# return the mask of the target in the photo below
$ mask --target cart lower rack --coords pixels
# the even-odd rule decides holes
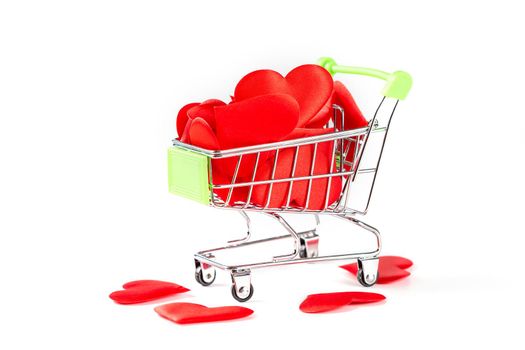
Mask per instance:
[[[344,130],[344,110],[339,106],[333,105],[334,114],[332,124],[334,132],[322,135],[227,150],[207,150],[174,140],[168,154],[169,184],[170,192],[218,208],[239,211],[246,221],[247,231],[245,237],[227,242],[227,246],[201,251],[195,254],[195,278],[201,285],[208,286],[214,282],[217,268],[229,272],[232,279],[232,296],[241,303],[252,298],[254,289],[251,283],[251,270],[264,267],[313,262],[358,259],[358,280],[364,286],[374,286],[378,277],[378,257],[381,250],[381,238],[378,230],[357,218],[367,214],[368,208],[391,120],[399,100],[405,98],[411,88],[411,78],[407,73],[399,71],[391,74],[377,70],[357,67],[339,66],[331,58],[323,58],[318,62],[332,74],[339,73],[366,75],[386,80],[386,85],[382,93],[383,97],[367,127],[353,130]],[[319,237],[317,231],[321,214],[339,218],[371,233],[375,240],[375,250],[332,255],[319,255],[318,247]],[[248,264],[230,265],[219,262],[215,257],[215,253],[284,239],[293,239],[292,253],[286,255],[274,256],[271,260]],[[251,240],[251,222],[248,212],[261,212],[278,221],[288,234],[257,240]],[[364,173],[372,177],[364,204],[357,207],[352,206],[351,188]],[[311,214],[315,219],[316,226],[308,231],[297,232],[281,214]],[[234,165],[232,179],[226,183],[213,176],[213,163],[223,161]],[[371,167],[361,166],[363,155],[367,153],[367,145],[371,135],[378,136],[380,140],[380,149],[375,155]],[[281,176],[276,175],[279,156],[291,159],[291,173]],[[258,164],[269,159],[273,165],[268,178],[256,178]],[[321,153],[329,154],[329,166],[324,169],[316,169],[316,161]],[[253,169],[249,181],[240,180],[239,172],[241,167]],[[298,162],[305,162],[311,165],[308,173],[301,173],[297,168]],[[299,203],[293,200],[292,194],[300,190],[306,195]],[[310,196],[315,189],[325,194],[323,198]],[[332,198],[331,193],[337,193],[337,197]],[[337,186],[341,191],[332,191]]]

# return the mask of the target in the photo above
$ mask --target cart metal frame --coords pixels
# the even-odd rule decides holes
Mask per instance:
[[[344,110],[339,106],[333,105],[334,116],[329,126],[335,128],[333,133],[285,141],[226,150],[207,150],[174,140],[169,155],[170,192],[205,203],[216,208],[239,211],[246,223],[247,231],[243,238],[228,241],[226,246],[200,251],[194,255],[196,280],[203,286],[211,285],[215,280],[217,268],[229,272],[232,279],[232,296],[241,303],[252,298],[254,289],[251,283],[251,271],[260,268],[300,263],[358,259],[358,279],[361,284],[368,287],[376,283],[378,276],[378,258],[381,251],[381,236],[377,229],[357,218],[367,214],[378,170],[392,118],[400,99],[404,99],[411,87],[411,78],[407,73],[399,71],[391,74],[373,69],[343,66],[338,66],[331,58],[323,58],[318,62],[332,74],[337,72],[373,76],[387,81],[382,98],[367,127],[353,130],[344,130]],[[320,215],[331,215],[350,223],[372,234],[375,239],[375,250],[320,256],[318,251]],[[270,260],[244,264],[230,265],[222,263],[215,258],[215,253],[290,238],[293,242],[291,254],[275,256]],[[250,212],[261,212],[278,221],[285,230],[287,234],[252,241]],[[364,207],[354,207],[350,204],[352,184],[363,174],[373,175]],[[230,183],[217,183],[213,177],[213,160],[236,158],[235,170]],[[316,224],[313,229],[297,232],[281,214],[312,214]],[[380,149],[374,166],[365,168],[360,164],[372,134],[382,137]],[[274,178],[279,154],[285,150],[292,150],[294,154],[291,176],[284,178]],[[327,180],[324,207],[320,209],[309,208],[310,194],[314,181]],[[310,174],[306,176],[294,176],[300,148],[311,147],[312,154]],[[319,144],[330,144],[331,154],[329,171],[321,174],[314,172]],[[256,174],[262,154],[273,157],[272,178],[265,180],[256,180]],[[294,205],[291,201],[293,186],[300,182],[309,182],[305,206]],[[272,190],[276,184],[287,184],[286,204],[278,207],[270,207]],[[251,181],[240,181],[237,175],[243,160],[248,156],[255,157]],[[338,200],[329,204],[330,186],[335,176],[342,179],[342,190]],[[268,186],[265,205],[254,204],[252,200],[253,188],[262,185]],[[233,202],[231,193],[238,188],[248,189],[246,200]],[[215,190],[227,190],[228,196],[220,199]]]

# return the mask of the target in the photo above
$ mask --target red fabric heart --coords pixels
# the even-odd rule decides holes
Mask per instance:
[[[177,128],[177,132],[181,140],[184,133],[185,128],[189,118],[188,115],[188,111],[192,108],[199,105],[199,103],[189,103],[181,108],[178,113],[176,122]]]
[[[192,145],[211,150],[220,150],[221,147],[215,134],[208,122],[199,116],[194,119],[189,119],[187,126],[188,130],[186,138]],[[231,184],[234,171],[238,157],[234,159],[230,158],[212,160],[212,168],[213,184],[218,185]],[[232,204],[238,201],[245,201],[247,198],[248,189],[244,187],[234,189],[229,203]],[[242,165],[245,172],[249,171],[248,167],[253,168],[255,161],[254,156],[243,157]],[[227,198],[229,189],[215,189],[214,191],[224,202]],[[237,182],[243,180],[239,179]]]
[[[294,182],[292,191],[293,203],[301,208],[306,207],[313,210],[320,210],[325,208],[325,198],[328,188],[329,179],[326,178],[312,180],[310,191],[310,197],[308,198],[308,194],[309,181],[306,180]],[[318,175],[330,173],[330,162],[333,146],[333,142],[324,142],[318,144],[316,156],[314,161],[312,160],[314,149],[313,145],[300,147],[307,149],[308,156],[306,158],[309,165],[302,170],[296,169],[297,176],[306,176],[310,175],[310,168],[313,161],[314,167],[313,175]],[[342,189],[342,178],[338,176],[332,177],[327,205],[329,206],[338,199]],[[334,159],[331,171],[336,173],[336,163]],[[309,205],[306,205],[307,199]]]
[[[319,313],[334,310],[347,305],[354,304],[361,304],[378,302],[387,299],[382,295],[377,293],[359,292],[338,292],[334,293],[325,293],[309,295],[300,305],[300,310],[306,313]]]
[[[189,135],[189,131],[191,127],[191,125],[193,121],[192,119],[188,119],[186,122],[184,130],[181,137],[180,136],[180,141],[186,143],[191,144],[191,141]]]
[[[243,155],[239,167],[235,181],[235,183],[250,182],[255,170],[258,174],[268,166],[266,161],[274,152],[266,151],[268,152],[261,152],[257,163],[257,167],[255,167],[257,158],[256,154],[247,154]],[[214,181],[215,184],[228,184],[232,183],[232,179],[240,157],[238,156],[213,160],[212,163],[214,167],[213,170],[221,174],[221,180],[226,180],[226,182],[217,183]]]
[[[202,118],[198,117],[193,120],[189,120],[189,139],[192,145],[211,150],[220,150],[221,148],[216,136],[210,125]],[[232,159],[227,158],[225,159],[212,159],[212,177],[214,185],[220,185],[231,184],[232,180],[233,172],[231,169],[235,169],[235,165]],[[238,201],[245,201],[247,197],[247,187],[233,189],[229,204],[232,204]],[[222,200],[226,201],[228,195],[229,189],[214,189],[214,193],[218,195]],[[227,173],[223,174],[225,170]]]
[[[305,128],[322,128],[327,125],[327,124],[333,115],[333,107],[332,109],[333,101],[333,90],[330,97],[325,104],[315,116],[311,118],[305,126]]]
[[[187,111],[187,114],[190,119],[195,119],[199,117],[203,119],[208,123],[212,130],[216,130],[215,116],[214,107],[227,105],[223,101],[215,99],[210,99],[203,102],[196,106],[194,106]]]
[[[237,319],[246,317],[252,314],[253,310],[245,307],[235,306],[229,306],[210,308],[199,304],[189,303],[171,303],[156,307],[154,310],[162,317],[179,324],[184,324],[221,321]]]
[[[232,174],[225,175],[219,170],[220,166],[218,167],[214,165],[212,173],[212,179],[214,185],[222,185],[231,184],[232,180]],[[236,202],[245,202],[248,197],[248,187],[237,187],[232,190],[232,194],[229,202],[228,203],[230,206]],[[226,202],[230,188],[224,189],[214,189],[214,193],[218,195],[222,200]],[[221,162],[227,160],[225,159],[223,160],[215,160],[213,161]],[[236,182],[245,181],[243,180],[239,180]]]
[[[222,147],[226,149],[273,142],[282,140],[296,127],[299,116],[299,106],[292,96],[281,94],[267,94],[269,95],[258,96],[238,102],[233,103],[225,106],[215,107],[215,116],[217,128],[217,137]]]
[[[286,138],[286,140],[289,140],[301,138],[322,135],[332,133],[334,132],[334,128],[295,128]]]
[[[201,117],[196,117],[198,118],[193,119],[189,127],[189,139],[192,145],[211,150],[219,150],[220,146],[216,136],[210,125]]]
[[[163,298],[180,293],[183,293],[189,291],[189,289],[171,282],[152,280],[139,280],[130,282],[123,285],[123,290],[116,291],[110,294],[109,297],[116,302],[120,304],[133,304],[151,301]]]
[[[198,117],[188,120],[187,128],[189,128],[188,137],[192,145],[211,150],[220,150],[221,148],[213,130],[203,118]],[[214,185],[218,185],[231,184],[238,157],[234,159],[230,158],[212,160],[212,176]],[[229,204],[241,201],[242,202],[246,201],[248,197],[248,187],[240,187],[233,189]],[[253,154],[243,157],[242,167],[239,173],[242,174],[242,172],[251,173],[255,163],[255,157]],[[228,196],[229,189],[214,189],[214,193],[218,195],[222,200],[226,201]],[[261,155],[261,161],[259,164],[258,169],[264,168],[264,155]],[[239,174],[236,182],[249,181],[241,178]]]
[[[216,133],[222,149],[227,149],[279,141],[286,137],[296,126],[299,115],[299,107],[297,103],[291,96],[280,94],[259,96],[239,102],[220,107],[215,107]],[[250,181],[255,168],[256,154],[244,155],[237,174],[237,184],[242,179]],[[221,160],[218,170],[223,174],[234,174],[239,157],[229,157]],[[261,152],[257,168],[262,167],[268,156],[268,152]]]
[[[314,175],[326,174],[329,173],[334,142],[323,142],[318,145],[315,160],[311,159],[313,158],[314,145],[301,146],[299,152],[299,157],[304,158],[306,164],[301,164],[301,169],[296,166],[295,176],[306,176],[310,175],[312,161],[314,161]],[[325,208],[325,196],[328,189],[328,178],[312,180],[311,192],[308,204],[308,209],[319,210]],[[294,182],[292,193],[292,204],[301,208],[306,206],[307,195],[308,191],[308,181],[302,181]],[[327,134],[333,132],[334,128],[318,129],[296,128],[292,134],[286,138],[291,140],[293,136],[306,137]],[[328,202],[328,207],[338,199],[342,189],[342,177],[332,177]],[[335,159],[333,161],[332,172],[337,171]]]
[[[217,99],[210,99],[200,103],[190,103],[181,108],[178,113],[177,118],[177,130],[178,134],[181,139],[187,126],[188,122],[198,117],[202,118],[210,125],[213,130],[215,130],[214,106],[222,106],[226,104],[224,102]]]
[[[291,71],[284,77],[280,74],[272,70],[260,70],[250,73],[242,78],[237,85],[235,89],[234,98],[236,102],[242,101],[257,96],[279,93],[290,95],[298,102],[300,109],[300,115],[297,127],[303,127],[322,110],[330,99],[333,89],[333,80],[329,72],[319,65],[308,64],[297,67]]]
[[[345,86],[344,84],[339,81],[335,81],[334,86],[333,103],[338,105],[344,109],[344,129],[349,130],[366,127],[368,123],[366,119],[361,112],[351,94]],[[339,115],[335,122],[338,129],[341,130],[341,125]],[[334,113],[330,113],[331,115]]]
[[[393,282],[400,279],[408,277],[411,273],[405,270],[413,265],[412,261],[408,259],[402,257],[396,256],[380,256],[379,259],[378,277],[377,284],[385,284]],[[358,266],[356,262],[352,264],[344,265],[340,267],[348,271],[357,276],[358,270]]]
[[[335,81],[334,84],[333,103],[338,105],[344,109],[344,130],[349,130],[367,127],[368,123],[361,112],[351,94],[341,81]],[[353,162],[355,154],[355,142],[352,142],[348,147],[348,141],[344,141],[344,149],[347,150],[347,155],[345,159],[349,162]],[[342,129],[340,113],[339,115],[339,111],[336,115],[337,117],[334,122],[338,130]],[[334,116],[333,109],[329,114],[333,117]]]
[[[325,196],[328,189],[328,178],[312,180],[310,191],[310,195],[307,208],[313,210],[320,210],[325,208]],[[278,155],[274,179],[281,179],[290,178],[292,174],[294,160],[296,151],[295,147],[281,150]],[[332,153],[333,142],[323,142],[318,145],[314,165],[313,175],[328,174],[330,167],[330,160]],[[311,172],[314,145],[306,145],[300,147],[298,152],[295,170],[294,177],[309,176]],[[309,180],[293,181],[290,199],[290,206],[303,208],[306,206]],[[272,186],[272,193],[269,205],[271,207],[280,207],[286,205],[290,183],[288,182],[276,183]],[[254,187],[253,194],[253,202],[263,207],[266,203],[270,185],[259,185]],[[332,177],[328,202],[328,206],[338,199],[342,188],[342,182],[341,177]],[[270,180],[275,157],[270,157],[266,163],[266,167],[257,173],[256,181]],[[334,159],[332,171],[336,172],[336,163]]]

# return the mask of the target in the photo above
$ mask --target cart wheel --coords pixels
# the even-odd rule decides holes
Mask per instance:
[[[249,269],[240,269],[231,271],[232,285],[231,291],[234,298],[235,299],[240,302],[244,302],[248,300],[252,297],[253,293],[253,287],[251,283],[251,274]]]
[[[373,282],[368,282],[363,276],[363,271],[361,270],[359,270],[357,276],[357,278],[360,284],[365,287],[370,287],[376,284],[378,278],[378,274],[376,274],[375,279],[374,278]]]
[[[252,284],[250,284],[249,288],[249,292],[247,292],[243,289],[247,287],[241,287],[239,293],[237,291],[235,285],[232,285],[231,291],[232,293],[233,298],[237,300],[239,302],[245,302],[249,300],[253,295],[254,289]]]
[[[361,259],[358,259],[358,269],[357,278],[360,284],[365,287],[370,287],[376,284],[378,277],[378,262],[379,262],[378,258],[369,259],[365,260]]]
[[[204,270],[200,262],[196,261],[196,265],[195,276],[196,281],[203,286],[208,286],[212,284],[215,280],[216,276],[216,271],[213,267],[208,265]]]
[[[299,258],[314,258],[319,256],[318,248],[319,242],[319,236],[313,230],[308,232],[301,233],[299,234],[300,240]]]

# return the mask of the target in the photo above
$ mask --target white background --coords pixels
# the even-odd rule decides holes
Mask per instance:
[[[5,349],[121,349],[251,348],[378,347],[388,348],[499,347],[524,347],[518,318],[525,311],[523,300],[523,186],[524,116],[523,109],[523,13],[517,2],[453,1],[316,2],[122,1],[91,1],[1,1],[0,11],[0,348]],[[171,280],[193,289],[189,294],[171,299],[213,306],[235,304],[229,293],[228,276],[220,273],[215,286],[203,288],[194,281],[192,253],[242,235],[245,227],[236,213],[215,210],[169,195],[166,182],[166,149],[175,134],[175,115],[184,103],[212,98],[228,99],[237,81],[252,69],[271,68],[283,72],[326,55],[334,57],[338,63],[411,72],[415,83],[409,98],[400,105],[392,126],[368,220],[383,232],[385,254],[398,254],[415,260],[411,278],[393,285],[373,287],[389,298],[384,304],[322,315],[302,314],[297,306],[309,293],[364,289],[336,264],[305,265],[256,271],[252,276],[256,294],[247,305],[256,311],[251,319],[213,324],[180,326],[160,318],[152,311],[155,305],[119,306],[106,296],[126,281],[143,278]],[[320,248],[327,252],[332,247],[354,248],[342,222],[326,219]],[[349,86],[365,111],[370,111],[364,88],[377,95],[382,83],[348,79]],[[260,234],[276,233],[277,226],[262,219],[256,222]]]

